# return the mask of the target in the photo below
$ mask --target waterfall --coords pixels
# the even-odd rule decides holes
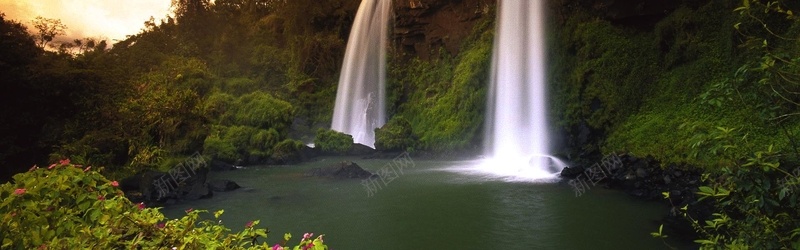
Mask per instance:
[[[484,144],[485,154],[493,159],[492,168],[505,170],[505,174],[520,175],[536,178],[553,177],[563,166],[560,160],[548,155],[547,109],[546,98],[544,5],[543,0],[501,0],[498,6],[498,14],[492,62],[491,84],[488,93],[485,139]]]
[[[363,0],[359,6],[349,38],[340,75],[331,128],[337,131],[352,135],[355,143],[360,143],[374,148],[375,141],[374,129],[383,126],[386,121],[385,108],[385,86],[386,50],[388,43],[389,22],[391,17],[391,0]]]

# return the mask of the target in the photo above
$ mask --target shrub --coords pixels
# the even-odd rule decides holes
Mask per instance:
[[[781,166],[779,160],[780,154],[770,145],[767,150],[756,152],[742,163],[722,168],[714,172],[704,174],[703,178],[707,185],[699,187],[697,193],[700,200],[708,199],[714,201],[714,213],[705,222],[700,222],[688,212],[696,203],[687,205],[680,209],[682,215],[686,217],[700,236],[695,242],[700,244],[700,249],[798,249],[800,245],[800,207],[798,201],[800,194],[797,190],[800,185],[800,168],[790,169]],[[665,198],[670,199],[669,192],[664,192]],[[652,235],[665,238],[660,232]]]
[[[411,125],[407,120],[398,116],[394,116],[387,124],[380,128],[375,128],[375,133],[376,139],[375,146],[377,150],[384,151],[406,150],[411,149],[414,145],[415,141]]]
[[[290,139],[286,139],[276,145],[272,150],[271,158],[275,160],[280,163],[289,163],[299,161],[301,157],[300,154],[300,150],[305,146],[302,142],[295,140]]]
[[[205,153],[215,159],[231,162],[241,159],[247,159],[252,157],[263,158],[270,155],[273,147],[277,144],[281,137],[276,130],[271,128],[267,130],[246,126],[212,126],[212,134],[207,137],[204,145]]]
[[[204,144],[204,149],[203,154],[211,157],[211,158],[220,160],[228,162],[234,162],[239,159],[239,155],[236,150],[235,146],[216,135],[210,135],[205,139]]]
[[[53,247],[67,249],[167,249],[175,247],[181,249],[269,249],[270,245],[263,239],[267,237],[267,229],[256,228],[258,221],[249,222],[242,232],[233,233],[220,222],[199,219],[202,210],[189,210],[183,218],[169,220],[156,208],[147,208],[144,203],[135,204],[124,197],[117,181],[110,181],[89,167],[71,164],[69,160],[63,160],[47,169],[40,169],[35,166],[27,172],[15,175],[12,182],[0,185],[0,215],[3,219],[0,223],[0,248],[28,249]],[[311,234],[306,234],[295,249],[327,249],[322,240],[322,235],[313,240]],[[272,249],[289,249],[286,244],[292,236],[286,233],[280,244],[274,245]],[[214,215],[217,221],[224,211],[216,211]]]
[[[295,111],[292,105],[287,102],[274,97],[269,94],[261,92],[255,92],[243,96],[236,101],[235,107],[230,110],[234,123],[240,125],[245,125],[258,128],[266,129],[273,128],[280,132],[285,133],[293,121]]]
[[[348,152],[351,148],[354,142],[352,136],[344,133],[338,132],[333,130],[321,128],[317,130],[316,136],[314,141],[315,147],[320,148],[323,152],[332,153],[344,153]]]

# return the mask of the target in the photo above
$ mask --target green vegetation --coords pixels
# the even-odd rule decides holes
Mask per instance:
[[[315,147],[320,149],[322,152],[335,153],[344,153],[348,152],[352,148],[354,141],[352,136],[350,135],[329,129],[321,128],[317,130],[316,135],[314,141]]]
[[[493,16],[488,16],[474,28],[473,33],[462,46],[462,52],[454,57],[441,52],[439,58],[432,61],[423,61],[415,59],[405,63],[393,62],[404,66],[391,66],[389,87],[390,103],[390,110],[396,110],[396,114],[406,118],[419,138],[418,149],[442,152],[471,149],[479,145],[485,107],[486,93],[493,38]]]
[[[125,176],[148,169],[162,168],[193,152],[231,163],[297,162],[305,140],[313,135],[316,146],[326,152],[347,153],[353,145],[353,137],[327,129],[330,119],[341,55],[359,1],[174,0],[175,18],[148,21],[142,31],[110,47],[105,41],[81,38],[69,43],[57,42],[67,28],[55,19],[36,18],[32,35],[22,23],[0,16],[0,100],[0,117],[9,117],[0,127],[0,176],[7,177],[26,169],[17,167],[67,158],[81,164],[107,166],[106,176]],[[769,1],[743,0],[740,7],[726,0],[683,1],[679,7],[649,21],[612,20],[588,4],[571,1],[556,3],[550,45],[551,117],[575,138],[585,126],[593,135],[565,155],[601,155],[622,150],[641,157],[652,156],[664,164],[698,166],[706,172],[705,184],[697,194],[715,201],[715,214],[707,223],[688,217],[702,237],[702,248],[799,248],[800,237],[797,198],[798,172],[791,168],[800,164],[800,112],[800,25],[798,4],[789,0]],[[37,247],[43,244],[98,248],[173,246],[213,247],[218,245],[247,247],[251,238],[266,233],[249,227],[236,235],[214,223],[198,221],[197,211],[158,227],[164,216],[154,209],[137,209],[96,172],[79,170],[64,162],[51,171],[40,169],[18,175],[1,189],[2,232],[25,232],[21,235],[0,234],[3,246]],[[389,64],[389,123],[376,131],[376,146],[381,150],[420,150],[444,153],[480,147],[492,48],[494,15],[480,20],[455,56],[442,51],[431,60],[393,58]],[[207,229],[202,233],[185,233],[191,227]]]
[[[712,200],[714,208],[712,218],[694,218],[687,212],[694,204],[680,208],[702,238],[695,241],[704,249],[795,249],[800,247],[800,217],[797,200],[798,165],[797,137],[800,127],[796,112],[800,102],[800,54],[797,41],[800,37],[800,22],[793,12],[800,11],[800,6],[791,1],[744,1],[738,8],[727,1],[711,0],[681,6],[647,28],[597,18],[584,9],[578,8],[564,20],[564,28],[554,36],[555,55],[551,80],[558,82],[553,90],[557,98],[555,111],[561,125],[573,128],[584,125],[601,132],[601,136],[578,150],[602,153],[625,151],[640,157],[652,156],[665,165],[695,166],[704,169],[704,184],[697,193],[701,199]],[[659,229],[653,236],[666,237],[669,233]]]
[[[413,133],[410,123],[400,116],[395,116],[381,128],[375,129],[375,148],[380,151],[413,151],[416,136]]]
[[[89,167],[71,164],[69,160],[63,160],[45,169],[34,167],[27,172],[14,175],[14,181],[0,185],[0,218],[0,244],[3,249],[43,249],[50,248],[75,249],[169,249],[175,247],[179,249],[313,249],[318,250],[329,249],[324,245],[322,235],[314,239],[307,233],[294,248],[287,247],[292,234],[285,234],[281,240],[272,240],[272,245],[267,243],[267,228],[257,228],[259,221],[250,221],[241,232],[233,232],[218,221],[223,213],[222,209],[214,213],[215,220],[199,219],[206,211],[190,209],[185,216],[177,219],[168,219],[156,208],[148,208],[144,203],[134,204],[124,197],[117,181],[110,181]]]
[[[315,128],[328,126],[335,94],[337,77],[347,36],[358,2],[345,0],[316,1],[206,0],[173,1],[174,18],[147,21],[141,32],[116,43],[111,49],[106,42],[93,39],[78,39],[73,42],[58,42],[68,28],[55,19],[39,18],[33,22],[35,34],[30,34],[20,22],[9,20],[0,14],[0,72],[3,76],[0,104],[11,109],[2,109],[2,116],[15,120],[0,125],[0,164],[7,166],[25,166],[68,157],[79,163],[108,166],[108,173],[122,176],[165,165],[165,161],[205,150],[205,154],[228,162],[261,163],[272,161],[272,156],[284,157],[298,144],[286,142],[275,153],[278,143],[289,139],[290,129],[294,138],[312,138]],[[25,169],[5,167],[1,176],[5,179]]]

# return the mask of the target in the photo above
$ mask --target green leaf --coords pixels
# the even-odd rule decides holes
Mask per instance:
[[[789,190],[789,189],[785,187],[783,188],[779,191],[779,200],[783,200],[786,196],[786,195]]]
[[[699,189],[701,193],[710,195],[714,193],[714,192],[712,188],[707,186],[700,186]]]

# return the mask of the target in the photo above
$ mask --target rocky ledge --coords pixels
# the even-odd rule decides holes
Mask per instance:
[[[669,165],[665,166],[651,157],[639,158],[625,154],[620,155],[609,155],[597,163],[590,166],[576,166],[565,168],[561,174],[573,189],[578,188],[583,185],[588,188],[599,186],[623,191],[633,196],[646,200],[659,201],[663,202],[669,206],[670,212],[662,221],[665,230],[668,234],[675,235],[683,239],[695,239],[696,235],[688,220],[681,215],[680,209],[688,205],[688,214],[693,218],[701,221],[710,217],[713,205],[705,201],[698,201],[696,194],[698,187],[702,184],[700,170],[691,166],[679,165]],[[664,193],[669,193],[669,199],[665,199]]]
[[[374,174],[365,170],[359,166],[355,163],[348,161],[343,161],[331,166],[320,168],[316,168],[312,169],[305,174],[307,176],[321,177],[325,177],[339,179],[363,179],[368,178]]]
[[[209,167],[194,168],[174,168],[169,172],[163,172],[151,170],[140,173],[122,180],[121,184],[121,188],[125,194],[131,201],[138,202],[144,202],[154,206],[173,204],[180,201],[193,200],[208,198],[212,197],[213,192],[222,192],[231,191],[239,188],[240,186],[234,182],[229,180],[219,180],[207,181],[209,171]]]

